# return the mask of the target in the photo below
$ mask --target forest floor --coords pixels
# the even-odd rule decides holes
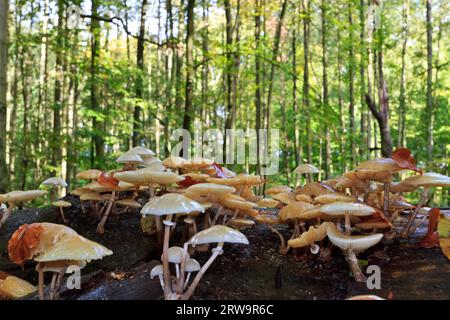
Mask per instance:
[[[394,299],[450,299],[450,264],[439,248],[429,249],[419,248],[417,243],[426,231],[426,223],[408,240],[384,241],[357,257],[366,265],[378,265],[381,270],[381,290],[369,290],[364,283],[353,282],[347,263],[339,250],[334,250],[328,262],[319,255],[315,256],[302,252],[291,252],[285,256],[278,253],[279,239],[264,224],[243,231],[250,241],[250,245],[225,245],[223,255],[218,257],[205,275],[194,295],[193,299],[342,299],[359,294],[376,294],[382,297]],[[160,299],[162,294],[158,279],[151,280],[149,274],[152,267],[158,263],[158,254],[155,249],[153,237],[142,234],[139,211],[111,216],[106,225],[106,234],[102,236],[95,234],[95,227],[98,220],[93,215],[82,213],[78,198],[67,196],[74,205],[65,212],[70,221],[68,225],[87,238],[101,243],[112,250],[114,254],[101,260],[91,262],[82,272],[82,288],[78,290],[63,290],[61,299]],[[21,224],[43,221],[61,223],[54,208],[20,210],[14,213],[4,228],[0,230],[0,269],[23,278],[33,283],[37,283],[37,274],[32,263],[28,264],[22,269],[9,261],[7,253],[7,242],[12,234]],[[202,263],[209,257],[209,253],[195,253],[194,257]],[[288,229],[282,230],[288,239]],[[35,294],[27,299],[38,299]],[[46,284],[51,279],[47,275]]]

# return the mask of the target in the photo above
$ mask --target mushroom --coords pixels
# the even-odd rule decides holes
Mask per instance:
[[[26,191],[12,191],[8,193],[4,194],[0,194],[0,202],[8,203],[8,207],[4,213],[0,222],[0,229],[4,225],[11,214],[13,209],[17,203],[34,200],[35,199],[46,194],[46,191],[38,190],[30,190]]]
[[[141,213],[143,215],[165,216],[164,222],[164,237],[162,258],[162,262],[164,270],[164,291],[166,299],[170,299],[172,294],[168,255],[169,248],[170,228],[175,225],[172,221],[173,214],[188,214],[195,211],[204,212],[204,208],[197,202],[179,194],[173,194],[169,193],[157,198],[153,198],[142,208]]]
[[[169,263],[171,263],[175,264],[176,273],[176,277],[178,280],[180,271],[179,268],[180,263],[181,265],[181,261],[183,254],[183,248],[177,246],[173,246],[168,249],[167,254],[167,258]],[[189,259],[189,253],[185,258]],[[161,256],[161,260],[163,260],[163,256]]]
[[[162,164],[161,160],[157,158],[151,157],[146,157],[148,158],[143,158],[144,161],[139,165],[150,170],[155,171],[162,172],[166,170],[166,169]]]
[[[212,183],[200,183],[191,186],[186,189],[185,196],[200,202],[211,201],[217,200],[217,196],[234,193],[236,190],[234,187],[223,185]]]
[[[279,201],[280,203],[287,204],[294,202],[296,202],[295,194],[292,192],[283,192],[281,193],[273,194],[272,199]]]
[[[160,264],[152,268],[150,275],[151,279],[152,279],[157,276],[158,276],[160,283],[162,289],[164,290],[163,271],[163,266],[164,265]]]
[[[59,200],[52,203],[53,206],[59,208],[59,211],[62,218],[65,224],[67,221],[64,214],[63,208],[70,207],[73,205],[70,202],[61,200]]]
[[[50,187],[51,191],[50,194],[50,200],[51,202],[55,201],[55,198],[54,189],[57,189],[57,193],[59,197],[60,186],[64,188],[68,186],[66,182],[66,181],[61,178],[57,177],[51,177],[42,182],[41,185],[45,186]]]
[[[307,163],[303,163],[305,164],[301,164],[292,172],[302,176],[300,175],[305,174],[309,183],[313,182],[312,181],[312,174],[314,174],[319,173],[319,169],[312,165]]]
[[[450,187],[450,177],[437,173],[429,172],[422,175],[418,175],[412,176],[403,180],[402,183],[408,185],[415,187],[422,187],[423,189],[420,200],[414,211],[410,216],[406,225],[400,234],[402,238],[403,237],[407,237],[416,229],[413,226],[414,221],[420,209],[424,206],[428,199],[428,192],[431,187]]]
[[[292,190],[293,189],[287,186],[276,186],[271,188],[270,188],[265,191],[266,196],[267,195],[270,195],[285,192],[291,192]]]
[[[201,268],[201,266],[197,260],[190,258],[188,258],[186,262],[185,268],[185,272],[187,272],[187,275],[185,280],[184,281],[183,290],[185,290],[189,282],[191,273],[196,272],[198,272]]]
[[[237,218],[233,218],[229,220],[227,224],[239,230],[240,229],[248,228],[253,226],[254,224],[255,226],[255,221],[249,219]]]
[[[342,233],[338,230],[334,224],[330,224],[328,227],[327,232],[328,239],[336,246],[340,248],[343,252],[352,272],[354,279],[359,282],[365,282],[366,278],[359,267],[356,255],[361,252],[362,252],[375,245],[382,239],[383,235],[379,233],[375,234],[355,236],[346,235]]]
[[[97,243],[89,240],[79,235],[72,229],[66,226],[52,223],[34,223],[21,225],[13,234],[8,243],[8,253],[11,260],[18,265],[23,265],[25,261],[33,259],[38,262],[36,269],[39,273],[39,295],[41,300],[44,299],[44,272],[49,271],[53,272],[51,298],[57,298],[60,285],[64,274],[70,265],[76,265],[82,268],[88,261],[99,259],[112,254],[112,251]]]
[[[115,200],[116,196],[116,192],[120,190],[119,185],[119,181],[114,177],[114,173],[103,173],[98,177],[98,183],[103,186],[109,189],[106,191],[111,191],[107,206],[103,214],[102,218],[97,226],[96,230],[98,234],[103,235],[105,232],[104,226],[106,222]]]
[[[162,161],[162,165],[163,165],[168,168],[175,169],[179,169],[186,161],[184,158],[176,156],[170,156]]]
[[[213,160],[200,157],[193,157],[193,158],[186,160],[185,160],[179,164],[178,168],[190,171],[204,169],[212,165],[214,162]]]
[[[266,208],[274,208],[280,203],[274,199],[270,198],[263,198],[263,199],[259,201],[256,203],[259,207]]]
[[[325,194],[315,197],[314,202],[318,204],[325,204],[335,202],[355,202],[357,199],[353,197],[338,193],[328,193],[330,194]]]
[[[224,243],[232,243],[249,244],[248,239],[243,234],[236,230],[222,225],[216,225],[202,231],[193,236],[189,241],[184,244],[183,249],[183,256],[181,265],[180,276],[177,287],[177,294],[181,296],[181,299],[187,300],[192,296],[202,277],[209,267],[217,257],[223,253],[223,247]],[[218,243],[217,247],[213,248],[211,256],[201,268],[186,291],[183,293],[185,281],[184,274],[186,270],[186,259],[183,258],[187,256],[189,244],[194,246],[204,244],[210,244],[212,243]]]
[[[90,170],[85,170],[80,172],[76,175],[76,179],[85,180],[96,181],[102,172],[102,171],[95,169],[88,169]]]
[[[115,162],[124,164],[123,170],[131,170],[135,169],[136,165],[140,164],[144,162],[143,158],[139,155],[133,152],[124,152],[120,157],[115,160],[117,161]]]
[[[316,228],[314,226],[310,226],[309,230],[301,234],[300,237],[288,240],[288,247],[295,248],[300,248],[310,246],[311,253],[315,254],[319,253],[320,247],[314,243],[321,241],[326,237],[327,233],[327,229],[330,222],[324,222]]]
[[[142,157],[143,158],[150,158],[156,155],[155,154],[152,150],[142,146],[137,146],[130,149],[125,153],[130,154],[136,154]]]
[[[4,279],[0,279],[0,297],[11,299],[18,299],[26,296],[38,290],[35,286],[24,280],[14,276],[8,276]]]

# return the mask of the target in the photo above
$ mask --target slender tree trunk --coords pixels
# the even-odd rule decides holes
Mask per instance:
[[[256,174],[260,174],[260,144],[259,131],[261,128],[262,119],[261,118],[261,64],[260,60],[261,48],[260,40],[261,30],[261,4],[260,0],[256,0],[255,17],[255,44],[256,48],[255,63],[255,110],[255,125],[257,136],[257,159]]]
[[[365,14],[365,0],[360,0],[359,9],[360,31],[360,46],[359,50],[360,54],[359,75],[360,79],[360,136],[359,142],[360,146],[359,150],[359,154],[361,158],[367,158],[368,149],[364,146],[368,135],[367,130],[367,124],[368,112],[366,108],[364,107],[365,103],[366,85],[366,76],[365,71],[367,63],[367,54],[365,38],[365,27],[366,23]]]
[[[430,165],[433,159],[433,141],[434,119],[433,101],[432,92],[432,75],[433,61],[432,38],[432,15],[431,0],[426,0],[426,17],[427,51],[427,80],[426,87],[427,85],[426,96],[426,104],[427,126],[427,164]]]
[[[147,0],[143,0],[142,3],[140,20],[139,37],[137,41],[136,64],[137,64],[138,72],[135,85],[135,92],[137,104],[134,106],[133,121],[133,131],[132,146],[134,147],[138,145],[141,139],[142,133],[142,129],[141,114],[142,110],[140,104],[142,103],[143,95],[143,88],[144,66],[144,50],[145,24],[147,9]]]
[[[323,111],[326,115],[329,111],[329,103],[328,80],[327,67],[328,63],[327,58],[327,25],[326,21],[327,17],[327,12],[328,8],[325,0],[322,0],[321,5],[321,14],[322,36],[322,87]],[[332,170],[331,163],[331,152],[330,129],[330,124],[327,122],[324,123],[325,129],[325,179],[328,179]]]
[[[298,111],[297,86],[297,52],[296,48],[297,44],[297,19],[295,19],[294,25],[292,29],[292,71],[294,76],[292,78],[293,84],[292,95],[293,103],[292,101],[293,107],[293,112],[294,116],[292,120],[294,129],[294,151],[293,151],[295,159],[295,168],[299,165],[300,160],[301,152],[299,144],[300,144],[299,129],[297,123],[297,119],[300,115]]]
[[[7,81],[8,51],[8,13],[9,11],[8,0],[0,0],[0,154],[2,155],[0,158],[0,192],[6,191],[8,187],[8,171],[6,161],[6,153],[7,133],[6,129],[7,119],[7,92],[8,88]]]
[[[355,67],[354,53],[353,40],[354,42],[353,29],[353,11],[352,4],[350,1],[348,5],[349,41],[348,77],[349,85],[349,134],[350,150],[349,152],[351,156],[350,161],[352,167],[354,167],[356,160],[356,146],[355,139],[356,141],[355,120],[354,92],[354,65]]]
[[[307,158],[309,163],[313,162],[312,161],[312,150],[311,127],[311,122],[310,103],[309,92],[310,88],[309,79],[309,45],[310,23],[310,13],[309,0],[302,0],[303,18],[303,37],[304,57],[304,61],[303,68],[304,66],[303,80],[303,93],[302,102],[304,111],[306,115],[306,130],[307,152]]]
[[[399,106],[398,117],[399,115],[398,132],[398,146],[406,147],[405,126],[406,118],[405,120],[406,114],[405,106],[406,104],[406,49],[408,38],[408,18],[409,4],[409,0],[404,0],[403,2],[402,15],[403,19],[402,23],[402,27],[403,39],[401,55],[401,74],[400,85]]]
[[[188,0],[187,9],[187,22],[186,45],[186,71],[185,104],[184,114],[183,121],[183,129],[190,131],[191,127],[193,107],[194,87],[194,71],[195,73],[194,64],[193,52],[194,40],[194,14],[195,0]]]

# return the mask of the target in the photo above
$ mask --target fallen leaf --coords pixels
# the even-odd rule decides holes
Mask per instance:
[[[392,154],[391,159],[393,159],[400,168],[413,170],[414,171],[422,173],[421,170],[418,169],[416,165],[416,161],[412,155],[409,149],[405,148],[397,148]]]
[[[181,187],[187,188],[188,187],[199,183],[201,182],[193,179],[191,178],[193,177],[187,176],[186,175],[185,179],[179,182],[177,182],[177,186],[178,185]]]
[[[11,238],[8,243],[8,251],[10,259],[15,263],[19,265],[23,265],[25,261],[31,258],[31,250],[35,248],[39,245],[41,235],[44,231],[43,227],[39,223],[30,224],[25,224],[19,227],[13,234]]]
[[[443,215],[441,215],[438,226],[439,242],[439,244],[444,255],[450,260],[450,222],[449,218]]]
[[[99,184],[104,185],[110,187],[114,189],[118,186],[119,182],[119,180],[115,178],[113,173],[109,174],[102,172],[99,177],[97,181]]]

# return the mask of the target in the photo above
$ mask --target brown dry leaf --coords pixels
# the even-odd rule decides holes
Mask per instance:
[[[30,224],[25,224],[19,227],[13,234],[11,238],[8,243],[8,251],[10,259],[15,263],[19,265],[23,265],[25,261],[31,258],[31,250],[37,247],[39,243],[40,236],[44,231],[43,227],[38,223]]]
[[[446,257],[450,260],[450,220],[447,216],[441,215],[438,226],[439,242],[442,251]]]

